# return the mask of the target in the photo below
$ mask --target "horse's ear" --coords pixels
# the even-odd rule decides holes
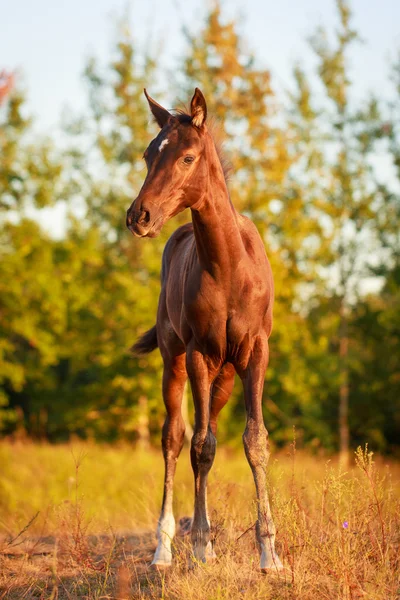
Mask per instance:
[[[207,116],[207,108],[205,99],[202,93],[199,88],[196,88],[194,95],[191,101],[191,110],[192,124],[199,128],[203,126]]]
[[[144,93],[149,104],[150,109],[158,125],[162,129],[170,117],[172,116],[167,109],[164,108],[149,96],[146,89],[144,89]]]

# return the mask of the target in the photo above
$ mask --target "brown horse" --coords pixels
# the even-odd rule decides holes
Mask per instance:
[[[191,114],[168,112],[145,93],[152,113],[161,130],[144,153],[147,169],[147,175],[139,194],[127,212],[127,227],[138,237],[156,237],[165,222],[186,208],[191,210],[192,222],[181,227],[171,236],[165,247],[162,260],[162,282],[156,325],[141,337],[132,349],[138,353],[147,353],[159,346],[164,363],[163,394],[167,415],[162,434],[162,445],[165,464],[164,494],[157,533],[158,543],[152,565],[169,566],[172,560],[171,541],[175,533],[175,522],[173,514],[173,483],[177,460],[182,448],[185,428],[181,413],[181,404],[185,382],[189,376],[195,408],[195,422],[191,448],[191,461],[194,474],[195,492],[194,513],[191,532],[194,559],[204,562],[213,554],[210,539],[210,525],[207,510],[207,477],[215,457],[217,416],[230,397],[236,370],[243,383],[247,422],[243,437],[245,452],[253,473],[257,495],[258,511],[256,534],[261,554],[261,570],[280,569],[282,565],[275,551],[275,529],[271,514],[266,486],[266,469],[269,456],[268,437],[262,414],[262,394],[269,353],[268,340],[272,327],[273,279],[262,241],[254,224],[247,218],[237,213],[230,200],[224,171],[216,144],[206,125],[207,109],[203,94],[196,88],[191,104]]]

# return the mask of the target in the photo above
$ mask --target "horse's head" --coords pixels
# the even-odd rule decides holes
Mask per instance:
[[[205,153],[206,143],[206,131],[205,122],[207,114],[206,102],[200,90],[196,88],[191,104],[191,115],[181,114],[173,115],[145,93],[152,113],[161,130],[145,151],[144,156],[147,168],[146,178],[138,196],[127,211],[127,226],[137,237],[156,237],[165,222],[189,206],[194,207],[201,202],[207,182],[208,173],[206,160],[201,160]]]

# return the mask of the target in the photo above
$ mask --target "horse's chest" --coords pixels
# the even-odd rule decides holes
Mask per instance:
[[[261,332],[264,326],[266,312],[268,308],[268,293],[258,287],[250,286],[247,282],[239,283],[228,290],[218,286],[209,286],[204,289],[200,289],[194,298],[187,305],[186,315],[190,330],[197,343],[206,353],[224,357],[236,356],[245,353],[254,336]]]

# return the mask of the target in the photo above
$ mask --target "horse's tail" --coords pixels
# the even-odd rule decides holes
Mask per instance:
[[[131,352],[136,355],[142,355],[147,354],[151,352],[158,347],[158,343],[157,336],[156,326],[154,326],[143,334],[135,343],[131,348]]]

